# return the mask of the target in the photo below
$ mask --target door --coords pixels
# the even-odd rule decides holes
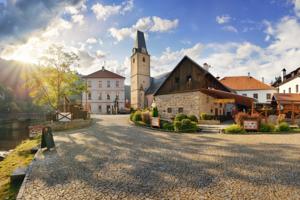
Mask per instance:
[[[110,105],[107,105],[107,114],[110,114],[111,113],[111,109]]]

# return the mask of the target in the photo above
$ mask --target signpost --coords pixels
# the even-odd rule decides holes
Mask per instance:
[[[244,129],[247,130],[258,131],[258,121],[256,120],[244,120],[244,124],[243,122],[244,126]]]

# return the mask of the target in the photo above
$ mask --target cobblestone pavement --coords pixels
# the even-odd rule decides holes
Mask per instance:
[[[250,135],[193,134],[179,134],[159,132],[131,126],[128,122],[128,116],[99,116],[97,123],[89,128],[65,132],[55,132],[55,139],[57,146],[57,150],[40,154],[34,164],[21,199],[70,199],[74,200],[89,199],[245,199],[291,199],[300,200],[300,134]]]

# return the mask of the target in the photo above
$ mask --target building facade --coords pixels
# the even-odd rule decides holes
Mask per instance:
[[[90,111],[91,113],[98,114],[110,114],[117,113],[121,110],[125,108],[125,87],[124,82],[125,78],[117,74],[107,70],[103,67],[102,69],[93,73],[83,77],[84,81],[85,80],[88,92],[87,93],[83,92],[82,97],[82,103],[83,107]]]
[[[277,89],[261,81],[260,81],[249,75],[250,76],[237,76],[225,77],[220,80],[224,85],[233,91],[240,95],[253,98],[257,100],[257,103],[266,104],[271,103],[272,99],[272,97],[276,92],[277,94]]]

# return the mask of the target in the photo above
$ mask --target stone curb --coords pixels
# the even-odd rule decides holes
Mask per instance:
[[[37,152],[35,154],[31,162],[28,166],[26,173],[26,174],[19,190],[18,194],[16,198],[16,200],[21,200],[23,196],[24,191],[26,186],[27,181],[28,183],[30,173],[31,173],[33,167],[33,163],[36,161],[37,157],[37,156],[42,150],[40,147]]]

